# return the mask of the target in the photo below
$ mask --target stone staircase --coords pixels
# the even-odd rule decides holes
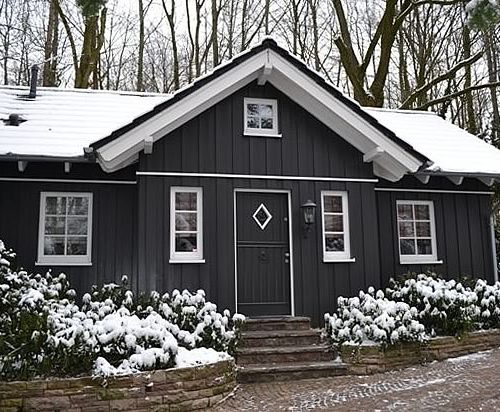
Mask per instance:
[[[315,378],[342,375],[347,372],[347,366],[340,361],[334,360],[336,355],[329,346],[321,341],[321,335],[319,330],[311,329],[309,317],[300,317],[283,316],[279,317],[271,317],[247,319],[242,336],[241,344],[236,355],[239,382],[265,382]]]

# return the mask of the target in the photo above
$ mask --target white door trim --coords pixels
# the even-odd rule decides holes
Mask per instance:
[[[289,241],[289,247],[290,259],[289,263],[290,281],[290,311],[291,316],[295,316],[294,282],[293,237],[292,225],[291,190],[281,189],[256,189],[234,188],[233,196],[234,204],[233,208],[234,220],[234,237],[233,241],[234,247],[234,260],[235,268],[234,266],[235,284],[235,311],[238,312],[238,292],[237,249],[237,193],[268,193],[287,194],[288,206],[288,219]]]

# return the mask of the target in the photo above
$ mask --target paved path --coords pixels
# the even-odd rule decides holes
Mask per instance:
[[[311,410],[346,411],[500,411],[500,348],[467,356],[386,373],[367,376],[348,376],[289,382],[239,385],[233,396],[211,411],[307,411]]]

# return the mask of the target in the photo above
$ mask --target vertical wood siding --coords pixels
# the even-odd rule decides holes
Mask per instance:
[[[137,271],[137,197],[135,185],[52,183],[0,182],[0,239],[17,252],[17,262],[28,270],[40,273],[50,269],[55,273],[63,272],[68,275],[72,285],[76,290],[83,293],[89,291],[92,285],[119,281],[122,275],[126,274],[131,278],[131,282],[136,282],[135,275]],[[37,259],[40,200],[40,193],[43,191],[69,192],[70,191],[93,192],[92,257],[92,266],[34,266]]]
[[[442,193],[402,192],[385,192],[376,192],[379,227],[380,261],[381,267],[382,283],[385,284],[391,276],[409,272],[423,272],[431,270],[444,275],[449,278],[461,276],[485,278],[493,282],[493,260],[490,229],[491,197],[486,195]],[[403,265],[399,264],[398,239],[396,221],[396,200],[430,200],[434,202],[438,260],[442,260],[444,264],[434,265]],[[380,182],[378,186],[385,187],[410,188],[417,189],[458,191],[462,190],[477,191],[490,191],[491,189],[476,180],[467,179],[458,187],[444,178],[435,177],[431,179],[428,185],[423,185],[412,177],[407,177],[395,185],[388,182]]]

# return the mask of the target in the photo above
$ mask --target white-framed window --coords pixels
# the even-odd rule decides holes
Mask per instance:
[[[348,196],[347,192],[331,191],[321,191],[322,221],[322,228],[323,258],[324,262],[344,261],[348,260],[352,261],[350,254],[349,220],[348,213]]]
[[[398,200],[396,204],[397,212],[397,224],[400,261],[402,264],[423,263],[433,263],[437,262],[437,257],[436,234],[434,212],[434,206],[432,201],[402,200]]]
[[[60,192],[41,192],[38,249],[38,259],[37,264],[64,265],[91,265],[92,225],[92,193]]]
[[[170,232],[170,263],[203,263],[203,211],[202,188],[198,187],[171,187]]]
[[[273,99],[251,98],[244,98],[244,133],[247,135],[267,135],[278,136],[278,111],[277,100]]]

